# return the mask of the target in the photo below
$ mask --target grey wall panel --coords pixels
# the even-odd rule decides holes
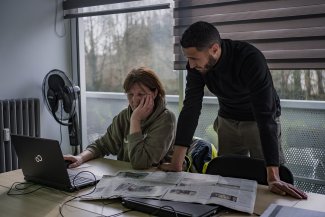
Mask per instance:
[[[71,77],[71,53],[70,20],[63,20],[63,12],[62,5],[56,6],[56,1],[30,0],[25,1],[11,0],[2,0],[0,4],[0,24],[1,28],[0,41],[0,72],[1,76],[0,83],[0,100],[6,99],[27,98],[38,98],[42,100],[38,101],[40,105],[39,110],[41,115],[38,121],[43,126],[41,132],[36,133],[40,137],[59,140],[62,138],[62,150],[64,154],[72,154],[69,142],[68,131],[66,127],[60,127],[46,107],[42,98],[42,82],[46,74],[51,70],[56,68],[62,70]],[[20,128],[18,124],[17,132],[22,133]],[[22,116],[22,114],[17,113],[17,119]]]

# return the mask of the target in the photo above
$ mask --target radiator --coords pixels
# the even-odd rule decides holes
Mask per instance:
[[[29,136],[40,137],[40,104],[39,99],[35,98],[26,98],[22,99],[16,99],[0,100],[0,173],[9,171],[14,170],[20,168],[18,160],[15,152],[11,144],[10,139],[10,134],[27,135]]]

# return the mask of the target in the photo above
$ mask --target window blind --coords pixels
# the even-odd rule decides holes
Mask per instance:
[[[184,70],[187,61],[183,55],[179,43],[180,38],[184,30],[193,23],[199,21],[206,21],[212,23],[219,31],[222,38],[246,41],[254,45],[262,51],[266,58],[270,69],[325,69],[325,1],[321,0],[284,0],[272,1],[268,0],[256,1],[249,0],[245,1],[235,0],[174,0],[174,40],[175,38],[174,51],[175,56],[174,65],[174,69],[179,70]]]
[[[64,18],[67,19],[83,17],[98,16],[102,15],[117,14],[135,12],[154,10],[165,9],[170,8],[170,3],[159,3],[159,1],[141,0],[67,0],[63,2]],[[103,11],[103,7],[109,8],[105,10]],[[97,6],[103,6],[101,7],[95,7]],[[117,7],[110,7],[115,6]]]

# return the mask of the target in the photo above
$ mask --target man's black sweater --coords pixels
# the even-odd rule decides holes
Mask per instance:
[[[187,63],[187,80],[183,107],[178,119],[176,140],[175,145],[188,146],[191,141],[195,131],[201,111],[205,85],[214,94],[218,97],[219,105],[219,110],[218,115],[224,118],[241,121],[256,121],[258,125],[265,161],[268,166],[275,166],[279,165],[279,155],[277,133],[277,125],[274,119],[281,114],[280,100],[273,86],[272,78],[264,56],[257,48],[245,42],[235,41],[227,39],[223,39],[221,45],[221,55],[216,65],[204,75],[203,75],[195,69],[191,69]]]

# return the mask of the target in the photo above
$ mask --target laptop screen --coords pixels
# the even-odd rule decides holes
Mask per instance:
[[[26,181],[31,181],[40,184],[46,185],[55,188],[63,190],[70,191],[77,190],[71,183],[61,149],[58,141],[49,139],[26,136],[18,135],[11,135],[11,140],[17,154],[19,163],[21,167]],[[89,183],[85,183],[82,185],[93,184],[94,179],[90,179]]]

